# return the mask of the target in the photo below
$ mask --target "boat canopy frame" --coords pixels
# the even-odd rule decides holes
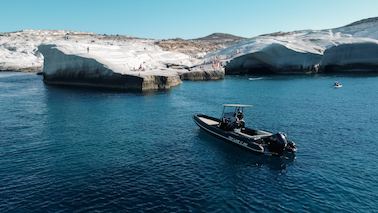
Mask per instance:
[[[224,116],[226,108],[235,108],[234,111],[234,113],[238,113],[236,112],[240,111],[244,113],[244,108],[254,107],[253,106],[253,105],[236,104],[223,104],[223,109],[222,114],[220,118],[222,121],[222,119]]]
[[[253,105],[238,104],[223,104],[224,107],[241,107],[242,108],[253,107]]]

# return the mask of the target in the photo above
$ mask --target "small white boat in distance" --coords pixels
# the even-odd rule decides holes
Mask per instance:
[[[264,78],[262,77],[252,77],[254,78],[251,77],[249,78],[248,79],[248,80],[253,81],[257,80],[261,80]]]
[[[340,82],[336,81],[334,84],[334,88],[341,88],[343,86]]]

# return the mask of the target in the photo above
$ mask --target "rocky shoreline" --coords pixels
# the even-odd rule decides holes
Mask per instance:
[[[331,73],[339,72],[360,74],[367,73],[378,73],[378,18],[370,18],[338,28],[323,30],[306,30],[290,32],[281,32],[263,35],[248,39],[226,34],[216,33],[202,38],[186,40],[180,39],[154,40],[115,35],[102,35],[91,33],[64,31],[27,30],[10,33],[0,33],[0,71],[42,72],[45,84],[96,87],[130,91],[166,90],[178,85],[184,80],[201,81],[216,80],[223,79],[225,75],[265,74],[298,74]]]

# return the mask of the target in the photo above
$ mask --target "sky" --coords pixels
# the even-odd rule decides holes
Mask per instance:
[[[120,34],[148,38],[198,38],[216,32],[229,33],[245,37],[252,37],[262,34],[280,31],[289,31],[305,29],[324,29],[342,26],[361,19],[378,16],[378,0],[372,0],[1,0],[0,25],[0,32],[7,32],[25,29],[60,29],[111,34]]]

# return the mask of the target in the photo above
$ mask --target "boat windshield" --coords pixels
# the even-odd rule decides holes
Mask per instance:
[[[252,105],[248,105],[234,104],[224,104],[223,111],[221,116],[221,120],[223,118],[227,118],[239,116],[243,116],[244,112],[244,108],[251,107],[252,107]]]

